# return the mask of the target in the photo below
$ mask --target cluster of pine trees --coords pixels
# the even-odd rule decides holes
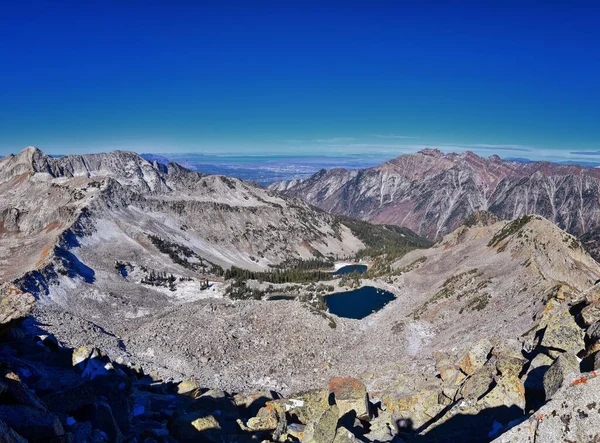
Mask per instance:
[[[190,248],[186,246],[163,239],[160,237],[152,234],[148,234],[148,237],[152,244],[158,248],[160,252],[168,255],[174,263],[178,264],[188,269],[194,270],[196,271],[201,269],[205,272],[220,276],[224,273],[223,268],[207,261],[203,259]],[[196,261],[190,261],[190,259],[194,259]]]
[[[225,272],[225,280],[234,279],[237,281],[256,280],[275,284],[288,283],[307,283],[332,279],[332,273],[318,270],[288,269],[276,269],[268,272],[260,271],[250,271],[233,266]]]
[[[151,269],[147,276],[142,279],[140,283],[155,286],[161,286],[168,287],[172,291],[176,291],[175,283],[177,279],[173,274],[168,274],[165,272],[156,272]]]
[[[334,264],[334,260],[325,260],[316,258],[314,259],[290,259],[278,265],[274,266],[275,269],[288,269],[311,270],[320,270],[329,269],[333,268]]]

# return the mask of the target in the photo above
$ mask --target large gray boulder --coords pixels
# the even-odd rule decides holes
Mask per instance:
[[[575,379],[558,390],[550,401],[525,421],[515,426],[494,440],[495,443],[533,442],[556,443],[567,441],[581,443],[600,441],[600,380],[592,374],[584,374],[581,378]]]
[[[579,361],[575,355],[568,353],[563,353],[557,358],[543,376],[543,382],[545,395],[547,400],[551,399],[558,390],[564,385],[577,378],[579,371]]]

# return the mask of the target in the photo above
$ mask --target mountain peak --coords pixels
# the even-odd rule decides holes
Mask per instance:
[[[443,152],[436,148],[425,148],[421,150],[417,153],[434,157],[439,158],[445,157],[445,154]]]

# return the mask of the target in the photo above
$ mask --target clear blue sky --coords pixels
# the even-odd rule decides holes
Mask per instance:
[[[527,157],[592,157],[591,151],[600,151],[600,6],[576,1],[514,2],[441,2],[294,2],[158,1],[5,1],[0,18],[0,154],[17,151],[30,144],[52,153],[86,152],[126,148],[143,152],[181,152],[327,154],[366,152],[395,154],[425,146]]]

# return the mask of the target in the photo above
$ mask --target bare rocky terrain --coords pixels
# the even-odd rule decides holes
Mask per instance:
[[[360,441],[487,441],[515,434],[515,441],[527,440],[526,423],[540,424],[535,412],[557,407],[554,397],[580,405],[570,385],[591,370],[599,369],[600,267],[577,239],[546,218],[529,214],[507,222],[488,212],[475,212],[430,248],[410,231],[370,225],[324,213],[303,202],[230,178],[197,174],[178,166],[147,162],[135,154],[122,152],[52,159],[33,147],[0,161],[0,282],[1,311],[0,364],[9,387],[0,393],[0,432],[18,442],[21,435],[33,441],[264,441],[349,442]],[[345,279],[287,283],[262,281],[274,267],[304,260],[350,260],[359,255],[370,266],[366,274]],[[375,286],[397,296],[382,309],[360,320],[339,317],[323,309],[322,296],[349,286]],[[226,271],[237,268],[255,273],[240,293],[230,292],[239,279],[226,280]],[[34,409],[42,424],[31,433],[22,408]],[[587,441],[595,436],[564,431],[559,440]],[[269,300],[269,294],[294,294],[294,300]]]
[[[503,219],[511,219],[530,214],[538,214],[552,221],[570,233],[579,236],[599,226],[600,172],[598,168],[537,162],[523,163],[503,160],[494,155],[488,158],[482,158],[471,152],[446,154],[434,149],[426,149],[417,153],[400,156],[381,165],[361,170],[330,169],[320,171],[308,179],[279,182],[268,187],[290,196],[300,197],[312,204],[333,213],[342,214],[374,222],[405,226],[430,239],[438,239],[457,228],[464,219],[476,210],[488,210]]]

